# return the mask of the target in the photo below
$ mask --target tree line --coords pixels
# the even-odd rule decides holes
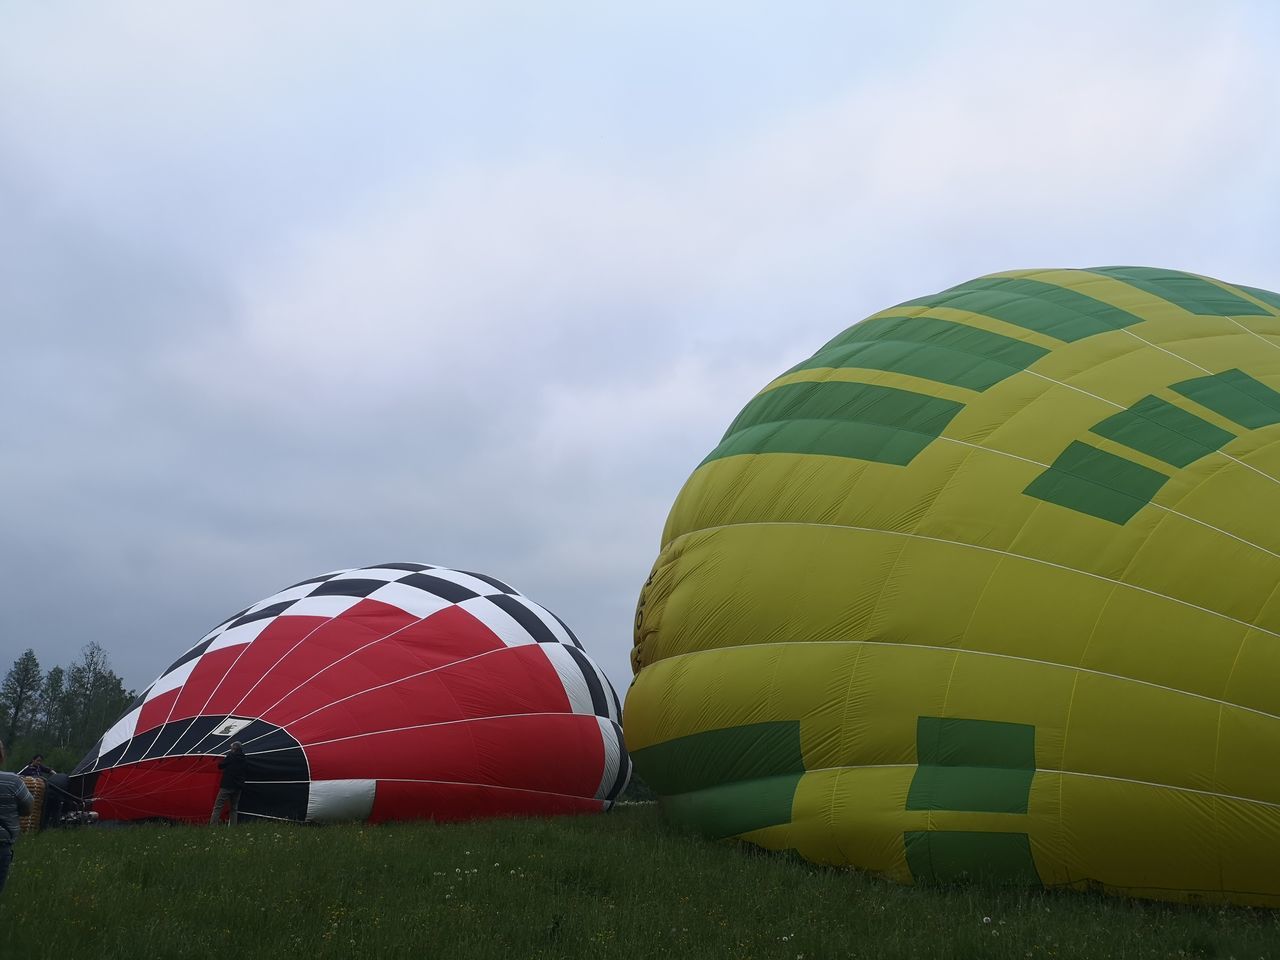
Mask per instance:
[[[111,668],[106,652],[95,642],[89,642],[71,664],[43,669],[34,650],[29,648],[18,657],[0,682],[0,731],[9,753],[8,767],[19,769],[37,752],[43,753],[48,764],[59,771],[68,772],[113,723],[123,714],[135,697]]]

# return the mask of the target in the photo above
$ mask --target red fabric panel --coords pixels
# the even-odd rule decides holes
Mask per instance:
[[[423,707],[430,711],[437,709],[438,689],[430,688],[428,695],[405,688],[389,688],[387,693],[371,689],[450,664],[461,649],[469,656],[503,647],[494,635],[462,610],[450,607],[423,620],[410,620],[370,646],[366,646],[376,635],[354,632],[345,625],[316,632],[316,638],[324,637],[327,643],[347,642],[350,656],[337,667],[318,676],[269,711],[267,719],[282,726],[354,694],[371,691],[374,728],[383,729],[388,711],[399,717],[403,710],[415,711]],[[360,729],[348,720],[336,725],[328,736],[345,735]],[[366,601],[359,606],[382,607],[404,617],[403,612],[375,601]],[[450,707],[443,713],[430,715],[438,720],[460,715]],[[332,714],[322,720],[331,726],[336,723]],[[298,652],[302,654],[312,647],[311,639]],[[346,710],[345,703],[333,709]]]
[[[465,715],[473,717],[540,712],[573,712],[559,676],[543,651],[543,645],[534,643],[510,648],[483,658],[462,663],[441,673],[450,695],[459,705]]]
[[[180,687],[158,695],[146,702],[141,709],[135,731],[135,736],[166,722],[170,712],[179,696]]]
[[[456,821],[491,817],[540,816],[602,812],[604,806],[603,801],[482,786],[384,781],[378,781],[370,822],[417,819],[443,821]]]
[[[307,743],[406,726],[507,714],[572,712],[562,682],[537,643],[512,648],[501,646],[482,655],[440,667],[419,677],[422,667],[409,672],[409,678],[384,687],[374,682],[362,692],[356,687],[350,693],[332,697],[320,710],[289,723],[288,730],[303,743]],[[282,723],[283,715],[273,712],[272,721]],[[366,652],[376,656],[376,648]]]
[[[179,696],[172,715],[173,720],[192,718],[204,714],[206,703],[237,657],[247,649],[242,645],[215,650],[202,655],[194,670],[180,689]]]
[[[426,668],[451,663],[504,647],[502,641],[480,621],[460,607],[450,606],[405,630],[397,637],[405,646],[413,649],[416,657]]]
[[[302,705],[302,713],[311,706],[332,701],[349,689],[357,689],[377,680],[379,673],[363,673],[348,660],[342,659],[361,647],[372,644],[370,651],[380,650],[388,638],[417,620],[398,608],[366,598],[342,614],[323,623],[307,635],[303,643],[287,653],[269,668],[262,681],[241,706],[239,712],[246,716],[259,716],[278,723],[276,710],[284,708],[296,716],[298,711],[291,705],[295,700]]]
[[[238,709],[242,699],[249,690],[294,644],[328,621],[325,617],[284,616],[272,621],[247,648],[239,647],[234,648],[243,653],[230,669],[225,682],[219,687],[208,707],[203,713],[207,715],[226,715],[243,711]],[[278,689],[277,695],[287,692],[287,688]]]
[[[604,748],[595,716],[556,714],[488,718],[397,730],[312,745],[303,742],[313,779],[380,778],[476,783],[593,797],[603,776]]]
[[[103,820],[129,820],[159,817],[195,823],[208,822],[221,778],[216,757],[193,756],[154,759],[108,769],[99,774],[95,786],[94,810]]]

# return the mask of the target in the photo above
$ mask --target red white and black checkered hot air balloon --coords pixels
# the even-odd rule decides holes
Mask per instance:
[[[450,820],[503,815],[597,812],[609,808],[627,783],[631,766],[622,742],[619,700],[608,681],[561,619],[493,577],[415,563],[390,563],[332,573],[296,584],[242,611],[219,625],[166,669],[78,765],[72,783],[103,819],[163,818],[197,823],[208,818],[219,784],[218,760],[232,741],[241,741],[248,757],[248,779],[240,801],[240,816],[303,821],[425,819]]]

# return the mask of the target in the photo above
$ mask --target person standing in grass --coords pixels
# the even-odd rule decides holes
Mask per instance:
[[[4,887],[12,862],[13,848],[20,834],[20,816],[29,815],[34,805],[34,799],[21,778],[13,773],[0,771],[0,891]],[[5,762],[5,747],[0,741],[0,766]]]
[[[237,741],[230,744],[229,753],[217,764],[222,771],[222,778],[209,823],[213,825],[219,825],[224,807],[229,809],[228,821],[231,826],[238,825],[238,803],[246,778],[247,759],[244,753],[242,744]]]

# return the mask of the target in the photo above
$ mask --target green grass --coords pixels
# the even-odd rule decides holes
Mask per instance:
[[[1280,957],[1280,912],[1170,906],[1080,894],[897,886],[851,870],[832,870],[670,831],[651,805],[597,817],[479,822],[471,824],[310,827],[256,824],[233,830],[183,827],[82,828],[34,835],[21,841],[8,887],[0,897],[0,958],[334,957],[495,958],[661,957],[732,958],[1011,958]]]

